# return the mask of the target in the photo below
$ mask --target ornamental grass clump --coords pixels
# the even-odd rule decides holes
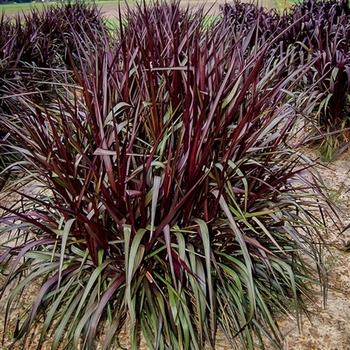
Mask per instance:
[[[235,32],[254,34],[252,36],[251,46],[252,45],[256,44],[255,40],[262,40],[263,42],[267,41],[276,36],[285,28],[282,25],[280,13],[275,8],[269,9],[263,7],[259,7],[257,3],[253,2],[243,2],[240,0],[235,0],[221,6],[221,11],[226,24],[232,26]],[[252,33],[252,28],[256,29]]]
[[[62,78],[66,84],[75,84],[74,74],[68,74],[72,68],[70,62],[76,58],[77,43],[81,51],[84,44],[90,46],[89,36],[94,38],[93,49],[98,49],[98,44],[104,41],[97,38],[101,33],[108,34],[100,30],[105,27],[105,22],[98,7],[85,2],[74,2],[76,3],[59,4],[48,6],[39,11],[34,7],[29,14],[20,14],[14,18],[8,18],[3,11],[0,20],[0,110],[3,118],[12,118],[14,108],[21,110],[25,107],[21,103],[16,106],[19,95],[30,95],[37,98],[38,104],[44,98],[47,104],[52,100],[53,84],[62,84]],[[0,172],[5,171],[7,175],[7,166],[17,159],[22,158],[13,150],[6,150],[0,160]],[[6,128],[0,126],[0,139],[11,137],[7,132]],[[83,44],[76,40],[80,36]]]
[[[71,68],[70,62],[76,55],[77,36],[82,35],[86,45],[90,45],[86,38],[89,36],[97,38],[105,24],[98,7],[85,2],[75,2],[77,3],[58,4],[45,7],[39,11],[34,7],[29,14],[23,13],[14,18],[7,18],[3,12],[0,22],[1,35],[0,42],[0,108],[6,111],[6,105],[3,96],[10,96],[13,90],[12,84],[23,93],[34,92],[38,95],[43,94],[49,100],[53,82],[51,74],[59,74],[61,70]]]
[[[286,67],[287,56],[278,62],[272,57],[266,58],[269,45],[247,49],[251,35],[231,37],[229,28],[207,25],[203,10],[180,9],[179,1],[168,4],[162,2],[144,3],[120,16],[118,33],[111,39],[106,35],[86,36],[72,32],[77,48],[77,59],[71,59],[72,71],[55,75],[53,99],[48,102],[30,94],[18,95],[12,106],[12,114],[0,119],[1,124],[11,136],[2,145],[21,153],[23,160],[14,164],[23,173],[23,184],[32,179],[30,191],[18,181],[14,185],[22,201],[7,208],[2,204],[1,231],[2,244],[0,262],[6,278],[1,294],[9,290],[4,326],[6,332],[12,332],[15,342],[25,348],[34,327],[39,326],[38,350],[48,343],[52,349],[93,349],[98,342],[104,350],[118,344],[121,330],[127,319],[127,332],[130,337],[130,349],[138,349],[141,332],[150,349],[192,349],[215,348],[217,331],[223,332],[232,348],[251,349],[269,343],[281,349],[283,339],[276,321],[276,316],[293,315],[299,323],[305,308],[305,300],[312,299],[311,284],[325,284],[320,244],[322,224],[317,213],[324,210],[322,193],[318,178],[307,158],[288,145],[295,121],[303,114],[290,103],[294,98],[292,89],[303,76],[304,66],[287,76],[280,67]],[[40,289],[33,297],[32,304],[19,315],[12,308],[34,281]],[[10,317],[17,317],[16,329],[10,327]],[[72,73],[77,84],[67,83]]]
[[[232,4],[226,4],[222,7],[223,19],[217,24],[230,27],[233,33],[244,35],[251,35],[250,47],[262,45],[268,41],[272,43],[267,54],[281,61],[285,57],[289,57],[289,67],[283,71],[287,74],[292,71],[303,66],[307,73],[293,92],[304,94],[306,90],[310,92],[308,100],[311,113],[305,115],[309,120],[312,131],[309,135],[308,142],[317,140],[321,159],[329,162],[349,147],[350,135],[349,131],[350,89],[350,57],[349,52],[350,10],[348,1],[338,0],[306,0],[293,6],[282,14],[273,9],[269,10],[259,7],[253,3],[243,3],[239,0],[235,0]],[[257,28],[254,33],[251,28]]]
[[[350,28],[350,10],[348,1],[330,0],[325,1],[313,0],[306,0],[292,7],[287,17],[287,23],[294,23],[283,33],[283,46],[293,45],[300,53],[294,64],[303,64],[311,59],[314,63],[305,78],[312,93],[309,100],[315,108],[312,112],[312,117],[315,131],[310,140],[320,140],[319,149],[321,159],[327,161],[331,160],[349,147],[349,140],[350,83],[350,57],[349,50]]]
[[[22,14],[17,17],[14,24],[17,28],[17,55],[16,60],[23,64],[27,64],[41,68],[65,68],[70,63],[69,54],[76,52],[76,40],[73,39],[72,33],[74,32],[76,36],[81,34],[84,35],[98,36],[101,29],[104,25],[100,11],[97,6],[83,1],[64,4],[62,3],[45,7],[39,11],[34,7],[29,14]]]
[[[308,74],[308,80],[313,88],[314,96],[317,102],[314,113],[317,121],[316,125],[320,128],[323,134],[316,133],[314,139],[321,140],[320,149],[320,155],[323,160],[330,161],[340,154],[350,146],[350,58],[349,49],[350,25],[346,27],[339,25],[331,35],[326,32],[318,36],[324,38],[328,37],[330,39],[327,45],[322,45],[320,41],[318,47],[314,47],[310,51],[315,59],[315,62]]]

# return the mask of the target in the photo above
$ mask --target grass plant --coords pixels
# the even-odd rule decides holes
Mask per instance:
[[[308,74],[307,83],[312,89],[313,98],[317,101],[316,108],[313,112],[318,131],[313,135],[313,139],[321,139],[319,150],[321,159],[329,162],[349,147],[349,103],[350,87],[349,83],[350,71],[349,37],[350,33],[350,11],[349,2],[333,0],[328,1],[306,0],[297,5],[293,6],[289,14],[291,22],[296,23],[284,38],[285,44],[292,43],[300,47],[304,61],[310,59],[316,59]]]
[[[98,342],[104,350],[118,345],[118,337],[126,319],[129,318],[130,349],[137,349],[142,333],[150,349],[215,349],[217,329],[223,332],[232,348],[252,349],[270,344],[280,350],[283,340],[275,316],[292,315],[300,327],[300,318],[306,311],[305,301],[312,300],[311,284],[326,288],[326,277],[322,262],[322,215],[326,215],[327,199],[323,197],[322,183],[310,160],[289,143],[295,123],[306,114],[305,105],[295,106],[296,95],[292,89],[300,86],[314,60],[292,70],[289,64],[296,52],[292,49],[279,58],[270,54],[270,49],[276,50],[276,40],[260,41],[258,20],[245,30],[233,31],[231,26],[208,23],[203,9],[196,11],[181,8],[178,0],[168,3],[155,1],[150,4],[142,2],[120,14],[118,31],[110,37],[102,25],[99,31],[90,31],[89,26],[72,27],[70,35],[75,48],[74,54],[68,50],[69,61],[66,69],[56,70],[52,67],[50,100],[29,90],[5,97],[7,111],[0,114],[0,125],[11,137],[2,140],[0,147],[18,152],[22,159],[12,165],[24,175],[11,188],[22,200],[7,208],[2,204],[1,237],[7,238],[1,247],[0,263],[6,277],[0,296],[12,286],[5,314],[4,332],[12,331],[9,325],[13,307],[34,280],[41,287],[29,307],[18,316],[13,342],[26,349],[32,328],[40,324],[39,350],[49,341],[52,349],[94,349]]]

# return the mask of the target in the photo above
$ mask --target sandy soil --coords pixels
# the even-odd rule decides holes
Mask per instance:
[[[325,254],[325,264],[328,269],[329,288],[325,307],[324,308],[322,296],[318,295],[318,302],[309,306],[310,313],[310,320],[305,319],[301,333],[299,333],[294,321],[290,320],[281,321],[282,329],[286,337],[284,350],[350,350],[350,253],[344,252],[344,243],[350,242],[350,229],[346,230],[341,236],[338,229],[343,230],[350,222],[350,180],[349,176],[350,166],[350,154],[349,151],[330,164],[319,163],[318,170],[322,176],[331,198],[338,206],[339,223],[337,228],[330,219],[328,222],[329,229],[324,234],[325,241],[330,245],[330,252]]]

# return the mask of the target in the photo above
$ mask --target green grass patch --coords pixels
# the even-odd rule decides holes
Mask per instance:
[[[60,2],[41,3],[43,2],[31,2],[27,3],[22,3],[4,4],[0,4],[0,10],[6,13],[7,14],[12,14],[19,13],[23,11],[29,11],[33,9],[36,9],[41,10],[45,7],[47,7],[58,4]],[[103,5],[107,5],[114,4],[117,6],[120,1],[96,1],[96,3],[99,7],[103,7]],[[128,4],[135,2],[134,0],[127,0]],[[120,3],[123,4],[123,1]]]
[[[280,10],[283,10],[289,8],[299,2],[301,1],[295,0],[274,0],[274,7]]]
[[[17,13],[23,11],[28,11],[34,9],[38,9],[40,10],[46,5],[42,3],[17,3],[15,4],[4,4],[0,5],[0,9],[7,14],[10,13]]]

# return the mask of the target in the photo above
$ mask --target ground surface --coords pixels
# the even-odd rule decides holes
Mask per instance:
[[[310,320],[305,319],[301,333],[298,332],[295,322],[291,320],[282,320],[282,329],[286,335],[285,350],[350,350],[350,253],[343,252],[344,242],[350,242],[350,230],[346,230],[342,235],[339,235],[339,229],[344,229],[350,222],[350,153],[346,153],[330,164],[319,163],[318,169],[332,198],[339,208],[337,212],[339,215],[338,228],[333,224],[331,220],[328,221],[329,229],[324,234],[325,241],[330,244],[330,252],[325,254],[325,262],[328,269],[329,289],[325,308],[323,307],[322,296],[318,296],[318,303],[308,305],[311,313]],[[316,154],[311,151],[311,155]]]

